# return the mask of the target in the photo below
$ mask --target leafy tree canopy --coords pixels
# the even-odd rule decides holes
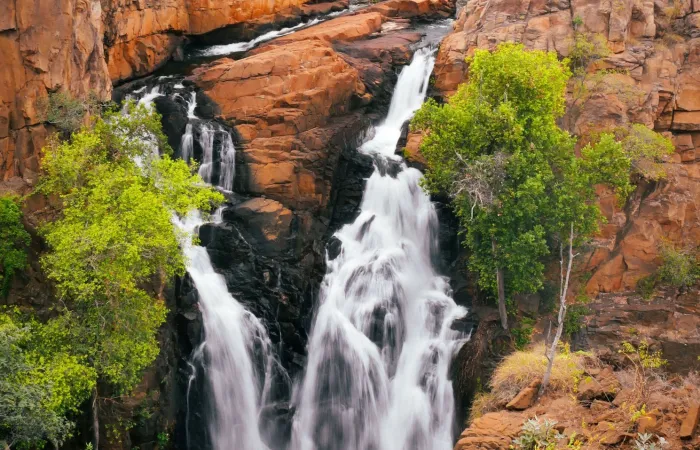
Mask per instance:
[[[566,85],[571,74],[567,61],[560,62],[553,52],[527,51],[520,44],[502,44],[493,52],[479,49],[469,61],[469,79],[444,106],[429,100],[412,121],[413,128],[427,131],[421,150],[428,163],[424,184],[427,190],[449,192],[454,198],[453,204],[465,230],[465,245],[471,250],[470,269],[478,273],[480,287],[496,295],[499,272],[503,272],[505,295],[536,291],[542,286],[545,258],[550,252],[554,242],[567,235],[573,222],[576,236],[585,236],[595,231],[601,218],[595,199],[594,184],[613,181],[626,194],[624,181],[629,179],[629,160],[620,147],[606,149],[606,155],[617,166],[607,166],[601,172],[597,154],[591,149],[578,158],[574,154],[575,139],[557,126],[557,119],[564,114]],[[499,302],[505,301],[499,292]]]
[[[74,133],[69,141],[53,140],[44,150],[43,168],[44,172],[39,188],[43,193],[59,195],[64,206],[59,220],[44,225],[42,231],[51,250],[42,260],[46,273],[56,284],[57,290],[67,307],[51,325],[62,331],[63,342],[69,342],[76,354],[84,356],[97,373],[121,391],[129,391],[139,380],[141,372],[158,354],[156,331],[165,318],[166,310],[162,301],[151,294],[173,276],[184,272],[184,260],[179,247],[180,237],[170,221],[173,213],[184,214],[195,209],[209,210],[224,198],[203,182],[184,161],[170,159],[171,150],[162,131],[158,114],[146,107],[127,104],[126,113],[115,110],[108,111],[91,126]]]
[[[24,269],[27,263],[26,248],[29,244],[30,238],[22,223],[22,213],[16,199],[6,196],[0,196],[0,296],[6,296],[13,276],[16,271]]]

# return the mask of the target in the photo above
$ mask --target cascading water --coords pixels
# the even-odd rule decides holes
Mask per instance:
[[[266,448],[259,426],[259,416],[269,397],[270,381],[278,367],[266,329],[259,320],[232,297],[228,290],[223,276],[214,271],[206,248],[192,244],[190,239],[184,239],[182,245],[187,261],[187,270],[197,290],[202,311],[205,334],[204,352],[206,356],[205,371],[213,405],[213,415],[210,425],[212,447],[216,450],[262,450]],[[188,238],[204,223],[198,214],[193,214],[183,220],[174,219],[175,223]]]
[[[454,321],[467,313],[451,299],[447,280],[433,272],[432,255],[436,248],[437,216],[434,207],[419,185],[421,172],[405,166],[394,154],[402,125],[423,103],[434,61],[434,51],[425,47],[417,51],[411,64],[401,71],[386,120],[375,129],[374,138],[364,144],[360,150],[374,155],[377,168],[367,183],[359,217],[336,234],[342,245],[341,253],[328,263],[308,348],[308,363],[304,380],[295,396],[297,411],[293,426],[292,448],[296,450],[440,450],[452,448],[453,393],[447,371],[450,361],[467,336],[451,328]],[[392,177],[386,167],[393,164],[399,173]]]
[[[189,163],[189,162],[193,155],[193,148],[194,143],[193,138],[193,124],[188,122],[186,126],[185,132],[181,139],[181,155],[182,159]]]
[[[230,133],[224,131],[220,154],[220,162],[221,160],[220,168],[219,187],[227,191],[232,191],[235,172],[235,148]]]
[[[202,149],[202,161],[199,170],[199,174],[206,183],[211,183],[213,168],[214,140],[215,134],[213,128],[206,124],[205,124],[200,127],[199,143]]]
[[[186,446],[190,449],[189,424],[190,413],[189,408],[190,391],[196,378],[197,365],[202,365],[207,379],[212,406],[210,425],[211,446],[215,450],[263,450],[267,448],[260,423],[261,412],[274,400],[274,391],[282,376],[282,382],[289,384],[286,373],[277,360],[266,330],[260,320],[238,303],[228,291],[224,277],[215,271],[206,248],[192,243],[192,238],[204,222],[196,211],[183,219],[173,216],[173,223],[181,232],[181,247],[187,263],[186,267],[197,291],[203,318],[205,341],[194,351],[189,365],[191,372],[188,380],[186,398]],[[153,99],[162,95],[160,87],[156,85],[147,94],[145,88],[131,93],[130,98],[135,98],[143,94],[138,103],[153,108]],[[209,162],[213,151],[214,130],[205,124],[202,147],[209,146]],[[222,152],[229,154],[235,152],[230,135],[222,129],[230,142],[224,142]],[[196,102],[194,93],[188,106],[190,118],[195,120],[194,111]],[[222,207],[211,216],[215,224],[222,220]],[[227,182],[232,183],[232,173]]]

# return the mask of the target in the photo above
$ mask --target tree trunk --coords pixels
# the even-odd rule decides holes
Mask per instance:
[[[498,297],[498,308],[502,326],[504,330],[508,330],[507,315],[504,282],[503,269],[497,265],[496,272],[497,285]],[[492,245],[492,250],[495,261],[496,258],[496,243],[493,237],[491,241]]]
[[[93,443],[93,450],[98,450],[99,442],[99,427],[98,404],[98,398],[97,387],[94,387],[91,405],[92,418],[93,438],[92,445]]]
[[[565,315],[567,310],[566,299],[572,266],[572,263],[575,256],[573,253],[573,247],[574,231],[572,222],[570,232],[568,250],[568,260],[566,272],[564,272],[563,242],[560,247],[560,306],[558,316],[558,323],[556,332],[553,340],[546,354],[548,361],[547,368],[543,378],[539,393],[540,396],[545,392],[550,380],[557,347],[563,332]]]

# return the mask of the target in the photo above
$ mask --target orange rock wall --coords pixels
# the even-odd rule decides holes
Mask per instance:
[[[231,1],[215,0],[103,0],[107,56],[110,78],[115,82],[149,73],[169,59],[181,43],[183,35],[192,35],[203,34],[227,26],[269,17],[269,21],[273,21],[275,14],[300,8],[311,0],[235,0]]]
[[[62,89],[68,90],[77,96],[85,96],[92,91],[104,100],[110,97],[111,87],[103,52],[103,27],[99,0],[3,0],[0,4],[0,181],[19,176],[31,183],[35,180],[38,169],[38,154],[47,135],[38,110],[37,101],[47,96],[47,92]]]

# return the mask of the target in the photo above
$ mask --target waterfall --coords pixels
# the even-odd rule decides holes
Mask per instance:
[[[233,187],[233,182],[235,174],[235,149],[231,135],[228,131],[222,130],[223,138],[220,153],[220,176],[219,187],[227,191],[232,191]]]
[[[197,117],[194,113],[197,106],[196,99],[196,92],[192,91],[190,99],[187,103],[187,115],[188,119],[196,119]]]
[[[425,47],[417,51],[410,65],[403,69],[394,92],[388,116],[375,130],[374,138],[364,144],[360,150],[374,155],[377,167],[367,183],[359,217],[335,234],[343,246],[339,255],[328,262],[308,347],[308,362],[303,382],[295,394],[297,410],[293,426],[292,448],[296,450],[447,450],[452,448],[453,392],[447,372],[451,359],[467,337],[451,328],[454,321],[467,313],[452,300],[447,280],[434,272],[431,260],[437,246],[437,214],[429,198],[419,186],[421,173],[396,160],[394,153],[402,126],[423,103],[434,61],[434,51]],[[394,176],[379,168],[389,164],[398,165],[399,172]]]
[[[277,365],[265,327],[254,315],[243,308],[228,291],[224,277],[214,271],[206,248],[192,244],[189,238],[183,239],[182,245],[187,261],[187,270],[196,287],[203,316],[205,338],[204,349],[206,356],[205,372],[211,392],[210,398],[213,404],[213,417],[209,424],[213,450],[262,450],[267,448],[263,441],[258,422],[261,410],[265,403],[270,387],[270,379]],[[173,218],[174,222],[187,238],[193,235],[203,222],[198,214],[192,214],[183,220]]]
[[[181,156],[184,161],[188,163],[190,159],[193,155],[193,127],[192,123],[188,122],[186,126],[185,132],[181,139]]]
[[[214,142],[215,133],[211,126],[204,124],[200,128],[199,142],[203,153],[201,165],[199,169],[199,174],[206,183],[211,183],[213,164]]]
[[[192,243],[192,237],[196,235],[200,226],[204,224],[199,212],[194,212],[182,219],[173,214],[172,223],[180,232],[182,250],[186,260],[186,268],[196,288],[203,319],[205,340],[194,352],[188,364],[191,371],[187,381],[185,429],[187,449],[190,448],[189,422],[190,418],[190,392],[196,377],[197,365],[202,365],[210,392],[212,406],[211,417],[209,421],[212,446],[214,450],[267,450],[259,422],[263,408],[268,407],[274,398],[276,385],[280,375],[287,384],[286,373],[277,360],[266,329],[260,320],[242,306],[228,291],[224,277],[215,271],[206,248]],[[208,168],[206,174],[210,179],[215,130],[204,124],[201,128],[200,141]],[[138,103],[153,108],[153,98],[163,95],[157,84],[147,93],[142,89],[131,93],[131,98],[144,93]],[[234,152],[232,140],[229,133],[222,129],[230,142],[223,144],[227,154]],[[187,107],[194,119],[195,97],[194,92]],[[222,206],[211,217],[216,224],[222,220]]]

